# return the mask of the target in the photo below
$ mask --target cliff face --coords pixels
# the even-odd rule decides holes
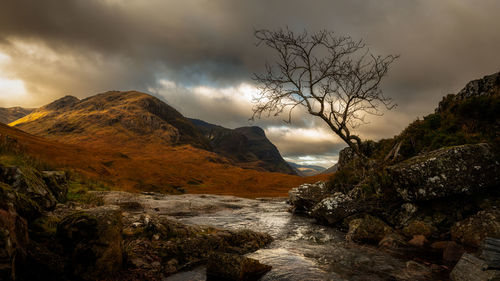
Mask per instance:
[[[296,173],[286,162],[282,157],[276,147],[267,138],[264,131],[259,127],[254,126],[250,127],[242,127],[234,129],[230,129],[208,123],[201,120],[190,119],[203,133],[209,140],[214,151],[224,156],[233,161],[236,165],[247,168],[251,168],[295,175]]]

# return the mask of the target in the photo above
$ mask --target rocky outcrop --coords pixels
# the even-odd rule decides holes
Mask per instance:
[[[330,193],[327,187],[325,182],[317,182],[313,184],[303,184],[289,191],[289,203],[295,208],[294,211],[299,212],[303,212],[307,213],[311,211],[313,207]]]
[[[489,96],[494,95],[500,93],[500,72],[491,75],[485,76],[481,79],[474,80],[470,82],[457,94],[452,96],[452,101],[461,101],[472,98],[476,97],[485,96]],[[439,106],[436,110],[436,112],[440,112],[445,110],[447,107],[449,102],[446,98],[441,102],[440,101]]]
[[[45,209],[51,209],[57,204],[57,200],[55,196],[46,184],[41,173],[33,168],[26,167],[6,166],[0,165],[0,180],[9,185],[17,192],[25,195]]]
[[[422,201],[446,197],[458,194],[471,194],[475,192],[482,191],[494,186],[500,181],[500,164],[493,152],[490,144],[474,144],[443,148],[411,158],[403,162],[393,166],[388,167],[387,171],[391,179],[392,185],[402,199],[408,202],[417,201]]]
[[[232,280],[236,281],[249,280],[258,280],[261,276],[270,271],[272,267],[268,265],[262,264],[257,260],[239,255],[215,252],[209,256],[207,266],[207,280]]]
[[[484,239],[487,237],[500,238],[500,210],[487,210],[485,211],[480,211],[476,214],[462,221],[457,222],[451,229],[451,235],[452,239],[463,244],[474,247],[479,247]]]
[[[64,218],[57,227],[57,235],[64,248],[65,253],[70,257],[70,270],[73,276],[77,276],[85,280],[96,280],[110,277],[120,269],[122,265],[122,216],[119,207],[115,206],[103,206],[72,214]]]

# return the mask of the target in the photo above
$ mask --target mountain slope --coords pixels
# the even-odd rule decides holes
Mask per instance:
[[[131,138],[134,145],[139,141],[144,144],[152,142],[173,145],[190,144],[196,147],[209,148],[208,142],[190,121],[183,117],[178,111],[156,98],[143,93],[133,91],[125,92],[111,91],[80,100],[72,96],[66,96],[36,110],[26,116],[9,124],[33,134],[50,138],[62,138],[65,143],[83,143],[87,145],[100,146],[104,143],[112,142],[118,145],[130,144]]]
[[[157,99],[146,94],[135,92],[109,92],[81,100],[70,96],[62,98],[35,111],[10,124],[28,133],[2,125],[0,133],[16,139],[28,148],[29,154],[57,168],[67,168],[107,182],[118,189],[136,191],[179,192],[185,190],[191,193],[231,194],[246,197],[275,196],[285,196],[290,187],[306,182],[318,181],[322,177],[304,178],[290,175],[252,170],[234,166],[228,159],[210,150],[211,146],[208,140],[193,124],[174,109]]]
[[[242,127],[234,129],[229,129],[200,120],[196,119],[190,119],[209,140],[213,150],[229,159],[237,165],[241,167],[255,169],[265,171],[279,172],[293,175],[297,174],[285,161],[280,154],[277,148],[267,138],[264,131],[259,127],[254,126],[250,127]]]
[[[4,123],[6,124],[14,121],[27,115],[31,113],[34,109],[28,108],[16,107],[12,107],[10,108],[0,108],[0,123]]]

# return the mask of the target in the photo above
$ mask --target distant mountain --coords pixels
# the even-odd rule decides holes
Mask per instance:
[[[331,174],[337,171],[338,169],[338,163],[335,164],[322,172],[320,173],[323,174]]]
[[[326,170],[324,167],[315,165],[303,165],[291,162],[287,162],[291,167],[295,169],[298,175],[303,176],[312,176],[316,175],[321,174]]]
[[[259,127],[254,126],[250,127],[242,127],[234,129],[229,129],[200,120],[196,119],[190,119],[192,123],[196,125],[201,132],[209,139],[214,152],[224,156],[232,161],[237,165],[243,167],[295,175],[297,173],[285,161],[280,154],[277,148],[267,138],[264,131]]]
[[[193,124],[176,110],[162,101],[150,95],[134,91],[125,92],[111,91],[80,100],[72,96],[66,96],[46,105],[9,124],[30,133],[50,138],[55,138],[68,143],[83,143],[87,145],[100,146],[106,143],[112,143],[116,145],[136,145],[140,143],[160,143],[174,145],[190,144],[196,147],[207,149],[211,148],[208,141]]]
[[[31,113],[34,109],[28,108],[16,107],[13,107],[9,108],[0,108],[0,123],[4,123],[7,124],[25,116]]]

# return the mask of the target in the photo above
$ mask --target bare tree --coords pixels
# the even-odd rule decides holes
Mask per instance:
[[[324,30],[309,35],[306,31],[297,34],[287,29],[274,31],[266,30],[255,30],[255,36],[259,41],[258,45],[264,44],[277,52],[278,57],[274,65],[266,64],[266,70],[264,74],[254,74],[253,79],[259,83],[260,93],[255,99],[252,119],[261,117],[263,113],[276,116],[284,113],[288,114],[287,123],[292,121],[292,112],[299,106],[305,108],[308,113],[321,119],[354,150],[357,155],[364,158],[361,146],[362,142],[359,136],[352,133],[352,129],[364,123],[365,114],[381,115],[379,108],[382,104],[386,109],[392,109],[394,105],[389,97],[384,96],[379,86],[383,77],[387,74],[390,64],[396,60],[398,56],[391,55],[384,57],[372,55],[362,41],[355,41],[347,36],[337,36],[332,32]]]

